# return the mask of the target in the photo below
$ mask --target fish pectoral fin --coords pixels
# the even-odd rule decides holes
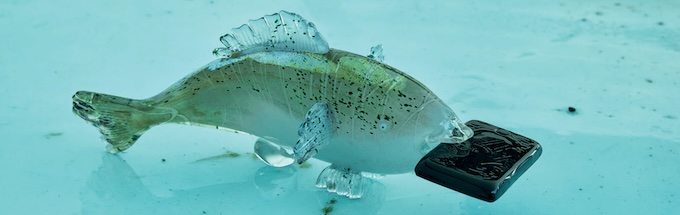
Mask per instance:
[[[369,55],[367,55],[367,57],[377,61],[379,62],[383,62],[384,61],[384,57],[383,53],[382,44],[378,44],[378,45],[372,47],[371,46]]]
[[[236,57],[252,53],[271,51],[298,52],[308,52],[320,54],[324,54],[328,52],[329,48],[328,44],[317,30],[314,24],[306,20],[298,14],[285,11],[280,11],[279,13],[271,14],[255,20],[251,20],[247,23],[237,28],[232,29],[232,32],[220,37],[220,40],[226,47],[216,48],[213,52],[216,56],[225,58]]]
[[[329,143],[332,136],[335,130],[334,124],[335,122],[335,118],[331,108],[327,103],[317,103],[306,113],[304,122],[300,126],[298,130],[299,138],[293,150],[296,162],[300,164],[313,156],[322,148]]]

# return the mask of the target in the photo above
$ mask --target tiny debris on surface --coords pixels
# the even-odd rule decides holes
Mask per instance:
[[[306,162],[303,163],[298,166],[303,169],[310,168],[312,165],[310,163]],[[332,201],[334,201],[333,199]]]
[[[229,151],[225,154],[229,157],[233,157],[232,158],[238,157],[241,155],[238,153]]]
[[[240,157],[240,154],[236,152],[228,151],[227,151],[223,154],[222,154],[205,158],[196,160],[196,161],[193,162],[200,162],[207,161],[216,160],[224,158],[235,158]]]
[[[51,132],[46,134],[43,136],[47,139],[51,139],[49,138],[61,136],[63,135],[63,132]]]
[[[565,111],[569,114],[571,115],[575,115],[577,114],[577,110],[576,108],[572,106],[569,106],[565,109],[567,110],[563,109],[558,109],[558,111]]]
[[[329,213],[333,211],[333,206],[327,206],[323,208],[322,211],[323,213],[324,211],[324,215],[328,215]]]
[[[328,203],[323,209],[322,207],[322,212],[324,212],[324,215],[326,215],[331,214],[329,213],[333,211],[333,205],[338,202],[337,201],[336,199],[331,199]]]

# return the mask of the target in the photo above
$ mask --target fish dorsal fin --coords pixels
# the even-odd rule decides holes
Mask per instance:
[[[266,51],[308,52],[323,54],[328,52],[329,48],[328,44],[317,30],[314,24],[306,20],[297,14],[284,11],[280,11],[279,13],[271,14],[255,20],[249,20],[249,22],[237,28],[232,29],[232,32],[220,37],[220,40],[226,47],[217,48],[212,52],[219,57],[236,57],[247,54]]]

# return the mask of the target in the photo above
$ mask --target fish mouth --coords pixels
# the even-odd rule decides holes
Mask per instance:
[[[453,120],[452,124],[455,123],[454,127],[448,131],[450,131],[450,139],[457,143],[461,143],[472,137],[474,134],[473,130],[466,125],[462,122],[458,120]]]
[[[440,142],[448,144],[458,144],[462,143],[473,136],[474,134],[473,130],[466,125],[457,118],[452,117],[443,121],[439,124],[441,126],[441,130],[432,137],[429,138],[430,142],[434,141],[438,143]]]
[[[85,91],[79,91],[74,94],[72,98],[73,102],[73,106],[72,109],[73,113],[85,120],[91,122],[97,118],[93,116],[95,108],[93,107],[92,100],[94,93]]]

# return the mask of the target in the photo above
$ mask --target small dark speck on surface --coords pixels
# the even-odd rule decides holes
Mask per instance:
[[[162,162],[166,162],[166,159],[164,158],[161,159]]]
[[[579,188],[579,191],[583,191],[583,189],[581,188]]]
[[[44,137],[47,139],[51,139],[49,138],[61,136],[64,134],[61,132],[51,132],[49,133],[44,135]]]
[[[330,214],[333,210],[333,206],[327,206],[323,208],[322,209],[322,213],[323,211],[324,215],[326,215]]]
[[[195,162],[200,162],[214,160],[225,158],[236,158],[242,156],[238,153],[230,151],[227,151],[223,154],[222,154],[205,158],[194,161]]]
[[[329,200],[328,204],[323,208],[322,209],[322,213],[323,211],[324,215],[328,215],[329,213],[333,211],[333,205],[338,202],[337,201],[336,199],[332,199],[330,200]]]
[[[602,12],[598,11],[597,12],[596,10],[595,15],[600,16],[604,15],[603,14]]]
[[[567,111],[571,114],[575,114],[577,110],[576,109],[576,108],[570,106],[570,107],[567,108]]]
[[[664,118],[669,119],[677,119],[677,117],[672,115],[665,115]]]
[[[234,152],[230,152],[230,151],[225,154],[229,157],[236,158],[234,157],[239,157],[240,155],[241,154]]]
[[[300,163],[299,167],[305,169],[310,168],[312,165],[309,163],[305,162],[301,164]]]
[[[657,25],[662,26],[664,25],[664,22],[658,22]]]
[[[645,79],[646,82],[649,83],[653,83],[653,80],[649,79]]]

